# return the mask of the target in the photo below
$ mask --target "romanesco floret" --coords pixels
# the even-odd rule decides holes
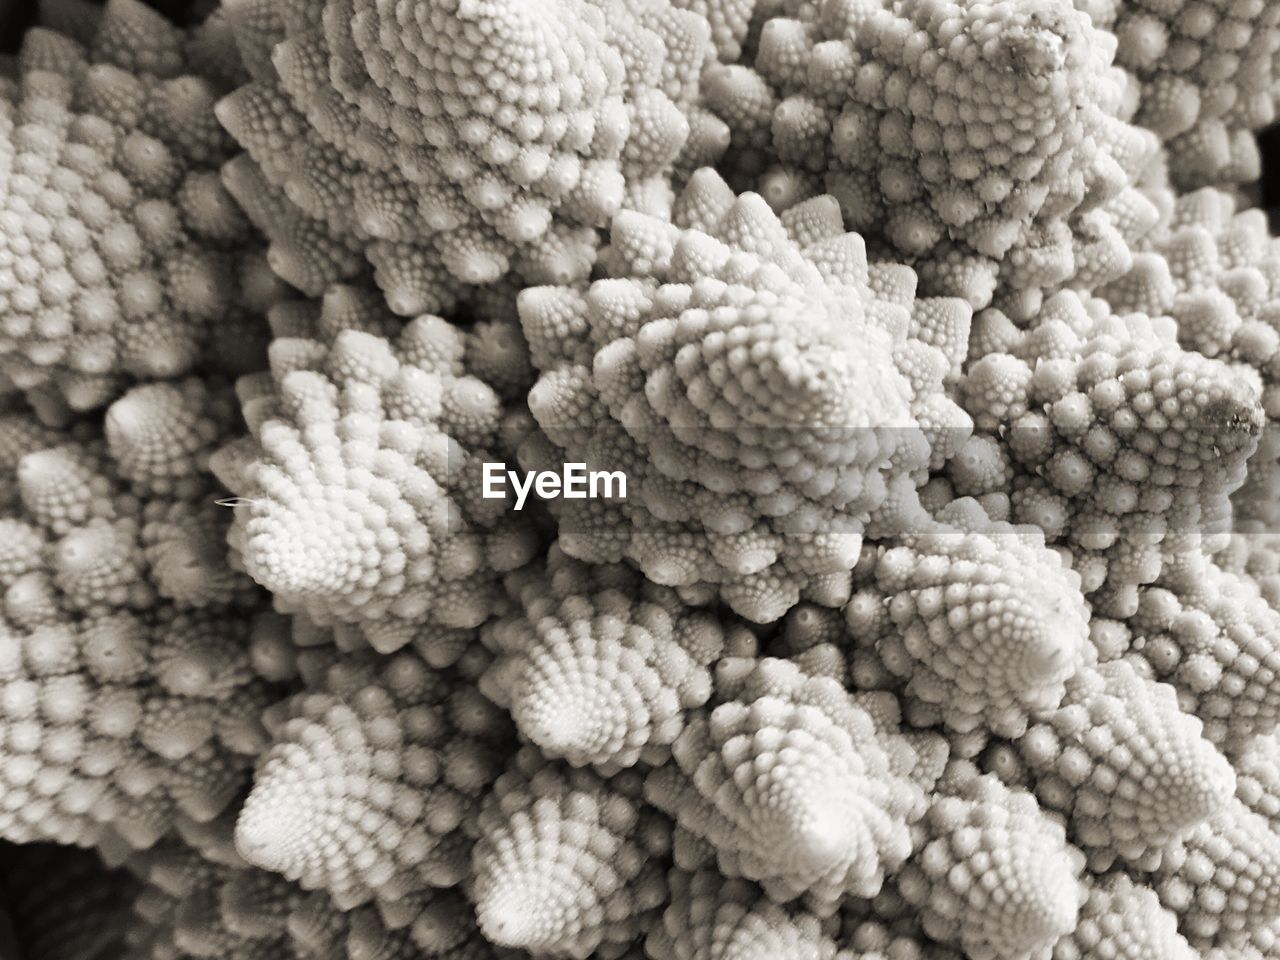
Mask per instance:
[[[484,641],[500,655],[481,685],[491,699],[509,709],[519,731],[550,757],[563,758],[575,766],[592,764],[605,773],[643,761],[658,765],[670,756],[670,746],[683,729],[685,713],[706,703],[712,692],[711,664],[726,652],[726,629],[711,612],[685,607],[671,589],[650,585],[632,568],[616,565],[593,568],[569,559],[553,547],[544,570],[532,569],[511,575],[509,588],[523,611],[485,626]]]
[[[1138,249],[1131,272],[1097,291],[1118,311],[1169,315],[1176,323],[1178,340],[1186,349],[1230,361],[1255,371],[1262,385],[1261,400],[1268,419],[1257,450],[1249,461],[1247,480],[1232,496],[1235,527],[1267,533],[1280,517],[1280,429],[1273,420],[1280,407],[1280,316],[1275,305],[1280,292],[1280,242],[1268,234],[1266,220],[1260,210],[1238,210],[1234,197],[1218,189],[1205,188],[1178,196]]]
[[[349,0],[278,7],[262,0],[239,0],[230,7],[230,21],[254,79],[218,104],[218,116],[248,153],[257,170],[233,166],[227,184],[272,241],[271,259],[276,271],[311,296],[356,273],[367,256],[394,312],[407,316],[450,308],[465,287],[494,282],[511,271],[533,282],[563,282],[588,276],[599,241],[597,230],[626,202],[668,205],[672,168],[689,141],[701,66],[709,54],[710,32],[706,19],[664,0],[556,0],[531,6],[517,0],[449,0],[443,3],[395,5]],[[294,207],[287,218],[270,217],[271,209]],[[314,246],[311,235],[329,238]]]
[[[1075,930],[1058,941],[1051,954],[1052,960],[1198,960],[1199,955],[1178,931],[1176,916],[1162,907],[1156,894],[1149,888],[1134,883],[1127,875],[1121,873],[1086,882],[1087,898],[1081,906]]]
[[[1280,608],[1280,540],[1274,532],[1234,533],[1221,544],[1213,544],[1221,548],[1214,555],[1215,562],[1222,569],[1244,577],[1256,589],[1263,600],[1273,609]],[[1248,499],[1249,503],[1261,503],[1255,496],[1259,491],[1254,487]],[[1248,522],[1255,532],[1259,527],[1256,517]],[[1233,513],[1238,517],[1240,504],[1235,502]],[[1276,471],[1276,480],[1280,482],[1280,471]],[[1247,483],[1240,492],[1251,486]],[[1269,512],[1269,507],[1263,506],[1264,511]]]
[[[235,957],[249,959],[303,960],[312,954],[294,948],[290,929],[293,913],[302,910],[303,892],[282,878],[247,866],[236,854],[231,841],[232,818],[225,816],[196,828],[185,825],[148,850],[130,855],[123,865],[143,886],[133,901],[126,960],[169,960],[175,958]]]
[[[834,199],[820,196],[778,218],[757,194],[735,196],[713,170],[699,170],[677,201],[674,222],[626,210],[615,218],[606,262],[612,275],[583,290],[568,286],[530,288],[520,295],[520,314],[534,363],[543,373],[529,394],[529,407],[543,430],[525,461],[571,459],[626,473],[627,499],[558,504],[561,549],[592,562],[629,559],[656,583],[679,587],[712,584],[735,611],[758,622],[775,620],[804,596],[832,605],[840,603],[868,521],[877,510],[909,518],[913,488],[931,465],[938,466],[968,431],[968,420],[942,390],[963,352],[969,308],[957,299],[914,299],[914,273],[896,265],[867,265],[861,237],[843,230]],[[597,535],[615,527],[623,536]]]
[[[1148,663],[1156,676],[1178,688],[1181,705],[1204,721],[1204,736],[1224,749],[1233,750],[1256,735],[1274,732],[1280,719],[1280,613],[1263,599],[1249,578],[1220,568],[1192,544],[1183,544],[1178,552],[1168,551],[1160,581],[1141,591],[1137,614],[1128,621],[1131,649]]]
[[[925,931],[937,939],[960,946],[971,960],[1050,960],[1055,943],[1074,929],[1088,892],[1080,877],[1085,857],[1067,843],[1062,826],[1039,810],[1031,794],[1008,788],[992,775],[982,775],[958,761],[924,819],[925,841],[896,880],[905,900],[918,908]]]
[[[788,660],[728,658],[718,667],[716,705],[691,717],[673,747],[674,764],[654,769],[645,782],[647,799],[677,819],[676,863],[715,862],[725,876],[756,880],[775,901],[803,898],[809,908],[823,917],[834,912],[843,896],[876,896],[886,876],[901,866],[912,849],[911,828],[927,810],[926,794],[942,771],[948,751],[940,736],[903,734],[895,700],[887,694],[850,694],[831,678],[807,676]]]
[[[291,908],[301,899],[301,892],[279,876],[250,869],[205,837],[174,834],[144,853],[130,857],[125,866],[144,886],[134,899],[125,960],[165,960],[169,958],[242,957],[251,960],[272,957],[282,960],[299,960],[307,955],[292,950],[286,927]]]
[[[519,960],[520,955],[488,945],[479,934],[468,906],[457,891],[439,891],[415,918],[381,912],[370,904],[343,911],[324,892],[307,892],[278,875],[246,865],[236,854],[232,838],[233,818],[224,817],[197,830],[182,829],[146,852],[128,857],[126,868],[144,884],[132,902],[134,921],[129,928],[129,947],[124,960],[188,960],[220,958],[247,960],[416,960],[427,957],[443,960]]]
[[[786,12],[763,21],[750,64],[716,67],[705,78],[707,100],[734,131],[729,165],[737,167],[735,185],[758,189],[779,209],[824,189],[838,198],[847,226],[882,238],[898,257],[918,258],[931,292],[963,296],[983,307],[993,292],[987,275],[999,267],[1002,284],[1018,289],[1053,286],[1076,273],[1074,233],[1100,217],[1096,228],[1109,228],[1108,218],[1097,209],[1135,178],[1155,147],[1155,138],[1121,121],[1126,85],[1111,63],[1117,41],[1080,12],[1050,0],[1016,0],[987,4],[933,0],[906,4],[828,0],[818,3],[782,4]],[[925,268],[938,253],[951,267]]]
[[[1141,83],[1135,122],[1154,131],[1177,161],[1169,170],[1180,189],[1191,189],[1206,184],[1233,184],[1256,180],[1262,171],[1254,133],[1274,121],[1279,97],[1276,32],[1280,25],[1280,7],[1266,0],[1241,5],[1216,1],[1166,5],[1158,0],[1076,0],[1076,5],[1117,37],[1116,61]]]
[[[1280,838],[1275,822],[1251,809],[1246,803],[1234,798],[1222,811],[1164,850],[1161,863],[1151,876],[1151,883],[1166,908],[1178,915],[1182,932],[1194,946],[1203,949],[1243,942],[1253,930],[1269,925],[1280,915]]]
[[[242,642],[260,613],[261,597],[244,576],[225,570],[225,553],[214,568],[220,580],[191,587],[207,557],[157,553],[147,541],[164,511],[183,510],[225,535],[224,511],[214,503],[212,478],[191,466],[181,481],[115,456],[121,448],[119,435],[100,437],[92,429],[74,430],[58,446],[46,447],[29,420],[14,414],[0,421],[1,445],[14,451],[4,483],[15,487],[19,499],[0,518],[6,544],[0,554],[0,648],[0,737],[6,790],[0,809],[0,834],[19,843],[43,838],[82,845],[121,841],[140,848],[152,844],[178,817],[206,821],[233,799],[264,740],[258,715],[272,694],[250,662]],[[201,414],[188,404],[212,398],[200,385],[150,423],[199,423]],[[116,402],[127,410],[147,403],[151,386],[140,386]],[[154,566],[192,559],[193,569]],[[157,472],[169,494],[155,495]],[[182,438],[191,450],[199,446],[198,438]],[[211,448],[218,438],[205,435],[203,442]]]
[[[1124,618],[1135,613],[1139,586],[1154,581],[1161,568],[1161,542],[1166,536],[1219,529],[1230,523],[1230,493],[1240,485],[1262,430],[1264,417],[1256,382],[1223,362],[1178,346],[1175,321],[1166,316],[1112,315],[1105,304],[1067,291],[1047,301],[1034,326],[1022,330],[994,311],[983,317],[974,335],[994,348],[969,364],[960,390],[965,406],[982,432],[1000,432],[1011,460],[1026,471],[1011,495],[1015,519],[1039,524],[1076,554],[1076,566],[1098,614]]]
[[[221,91],[216,79],[197,72],[197,51],[217,36],[208,28],[182,32],[137,0],[110,0],[86,47],[64,34],[40,27],[27,34],[18,61],[19,80],[9,96],[0,96],[0,130],[8,152],[0,172],[0,378],[23,391],[53,391],[75,409],[99,407],[120,394],[131,379],[162,379],[221,365],[235,375],[255,368],[262,337],[260,311],[283,294],[284,285],[272,276],[246,218],[220,182],[217,170],[235,146],[214,118],[213,105]]]
[[[437,671],[410,649],[385,658],[370,651],[344,656],[335,648],[318,646],[299,653],[298,667],[306,689],[266,715],[272,736],[236,825],[236,848],[247,861],[299,882],[304,889],[325,889],[343,911],[369,901],[410,921],[430,902],[433,888],[452,887],[464,880],[478,803],[501,771],[509,723],[505,715],[482,697],[471,682],[488,661],[480,649],[464,655],[453,670]]]
[[[661,924],[655,924],[646,938],[646,955],[674,960],[817,960],[850,960],[850,952],[840,950],[838,942],[824,930],[822,922],[810,913],[789,911],[768,899],[755,885],[739,879],[727,880],[712,869],[690,873],[676,869],[670,874],[671,902],[663,914]]]
[[[841,960],[851,953],[851,960],[964,960],[962,953],[937,943],[915,929],[904,931],[901,924],[889,925],[874,921],[866,921],[855,924],[845,924],[851,928],[846,938],[852,948],[836,955]]]
[[[662,859],[671,849],[670,825],[642,800],[640,775],[628,770],[607,781],[595,774],[549,762],[527,746],[516,754],[509,769],[498,779],[479,816],[479,838],[474,848],[471,887],[480,928],[491,943],[521,949],[543,957],[569,957],[582,960],[600,950],[611,956],[650,928],[668,897]]]
[[[303,613],[319,624],[344,622],[367,625],[369,640],[385,652],[405,642],[405,633],[377,628],[378,622],[474,627],[485,621],[502,598],[500,575],[529,561],[538,543],[534,527],[504,501],[482,497],[481,463],[500,459],[504,405],[492,388],[466,371],[467,340],[459,326],[426,314],[404,324],[351,288],[333,287],[320,303],[285,304],[271,312],[282,333],[271,343],[271,371],[242,378],[238,386],[252,434],[217,454],[213,468],[237,497],[231,539],[239,563],[260,584],[273,592],[279,610]]]
[[[1278,0],[191,0],[178,28],[132,0],[39,0],[38,27],[0,61],[0,875],[0,956],[47,960],[1275,960],[1280,954],[1280,546],[1280,249],[1261,213],[1251,132],[1275,112]],[[566,488],[579,467],[597,477],[583,500]]]
[[[753,14],[767,6],[759,0],[673,0],[675,6],[692,11],[702,16],[708,21],[711,41],[721,62],[734,63],[742,54],[743,45],[751,28]]]
[[[990,520],[976,501],[964,498],[941,510],[936,520],[874,556],[855,580],[860,586],[844,609],[851,642],[874,651],[886,670],[905,682],[904,693],[961,734],[984,726],[1004,736],[1019,736],[1035,712],[1053,709],[1063,696],[1065,682],[1089,657],[1087,609],[1079,592],[1079,576],[1053,551],[1045,548],[1039,530]]]
[[[1235,776],[1226,759],[1201,735],[1202,721],[1180,709],[1175,688],[1148,679],[1129,662],[1115,661],[1079,671],[1068,682],[1066,695],[1059,707],[1042,718],[1015,742],[1018,751],[1035,779],[1035,792],[1043,807],[1068,815],[1075,843],[1104,865],[1117,857],[1134,864],[1219,811],[1234,793]]]

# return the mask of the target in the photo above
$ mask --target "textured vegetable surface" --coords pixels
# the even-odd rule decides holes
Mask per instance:
[[[1258,203],[1259,133],[1280,103],[1280,0],[198,0],[178,24],[137,0],[43,0],[15,55],[0,59],[0,956],[47,960],[1280,960],[1280,245]],[[610,480],[582,493],[540,481],[579,472]]]

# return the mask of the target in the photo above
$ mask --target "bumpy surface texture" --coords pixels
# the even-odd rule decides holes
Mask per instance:
[[[180,817],[207,821],[233,800],[265,739],[259,715],[272,693],[249,659],[247,642],[252,631],[281,628],[249,580],[225,568],[226,513],[212,501],[215,487],[206,462],[233,415],[233,396],[190,381],[185,388],[166,385],[138,386],[106,410],[104,436],[89,428],[53,436],[29,415],[14,413],[0,419],[6,500],[0,514],[3,545],[0,563],[0,762],[4,784],[0,834],[13,841],[49,840],[84,845],[114,841],[145,848],[161,837]]]
[[[1053,552],[1046,550],[1039,530],[989,521],[974,501],[962,499],[939,512],[937,521],[877,557],[874,583],[856,592],[845,609],[846,624],[860,643],[873,642],[885,666],[906,679],[905,694],[937,709],[946,724],[963,732],[982,724],[1008,737],[1024,731],[1029,716],[1060,701],[1064,683],[1090,656],[1086,607],[1078,599],[1078,576]]]
[[[868,266],[862,237],[844,231],[834,198],[819,196],[778,218],[758,194],[735,195],[717,173],[703,168],[678,197],[673,222],[628,210],[615,217],[606,264],[612,276],[587,287],[535,287],[521,293],[518,309],[535,365],[545,371],[529,393],[529,407],[544,432],[526,444],[526,463],[580,460],[599,469],[621,469],[629,478],[627,499],[566,503],[560,512],[561,548],[595,563],[629,558],[656,583],[674,586],[714,585],[734,610],[758,622],[776,619],[804,595],[830,603],[839,597],[870,520],[883,511],[885,526],[901,525],[915,486],[966,435],[970,421],[942,390],[965,346],[970,308],[954,298],[915,299],[915,274],[899,265]]]
[[[661,209],[673,167],[690,138],[690,116],[710,38],[707,21],[664,0],[560,0],[532,5],[514,0],[399,5],[345,0],[280,6],[260,0],[235,0],[227,12],[254,79],[218,104],[218,116],[248,152],[228,170],[228,186],[272,240],[271,264],[288,280],[310,295],[361,270],[366,256],[392,308],[402,316],[449,308],[466,286],[493,282],[513,270],[533,282],[578,279],[588,275],[603,225],[624,203],[648,200]]]
[[[499,778],[479,817],[479,838],[473,850],[473,891],[479,928],[497,945],[526,948],[538,955],[582,958],[632,942],[647,928],[667,896],[659,858],[670,845],[670,828],[658,813],[639,803],[640,779],[634,773],[620,774],[610,782],[585,771],[573,771],[546,761],[528,747],[516,755],[511,768]]]
[[[574,766],[590,764],[609,769],[633,765],[640,760],[661,764],[683,727],[686,710],[704,705],[712,694],[709,663],[724,655],[727,631],[711,613],[684,607],[670,589],[643,585],[637,573],[620,565],[589,568],[553,551],[544,571],[523,571],[509,578],[524,613],[495,621],[486,631],[485,641],[503,654],[485,678],[485,693],[510,710],[520,732],[549,756],[566,758]]]
[[[0,60],[0,957],[4,960],[1280,960],[1280,241],[1270,233],[1256,136],[1280,104],[1280,0],[165,0],[173,22],[138,0],[36,0],[31,27]]]
[[[897,869],[911,852],[911,827],[926,813],[926,792],[940,773],[947,749],[940,737],[898,733],[896,703],[882,694],[850,695],[828,678],[809,677],[787,661],[767,658],[755,663],[724,660],[717,692],[717,704],[707,715],[694,718],[673,748],[674,765],[656,771],[646,780],[646,797],[675,818],[680,831],[709,845],[723,874],[755,879],[778,901],[804,897],[815,911],[828,916],[844,895],[876,896],[887,872]]]
[[[964,296],[980,307],[990,300],[997,272],[1004,288],[1036,290],[1066,281],[1082,268],[1079,235],[1116,230],[1103,205],[1122,190],[1154,150],[1156,139],[1125,123],[1125,78],[1111,66],[1117,39],[1092,23],[1089,16],[1051,0],[1009,0],[999,3],[932,2],[885,4],[830,2],[777,4],[788,14],[765,19],[750,62],[708,72],[707,99],[734,132],[729,164],[743,185],[757,186],[778,209],[824,189],[835,196],[850,227],[878,234],[897,256],[918,259],[925,276],[943,292]]]
[[[1062,826],[1042,814],[1030,794],[1006,788],[991,775],[978,777],[967,771],[945,786],[926,816],[923,846],[898,881],[903,898],[920,909],[923,928],[936,939],[958,945],[974,960],[1047,957],[1053,944],[1075,928],[1086,891],[1079,879],[1084,857],[1066,843]]]
[[[1276,73],[1280,60],[1275,35],[1280,22],[1280,6],[1267,2],[1238,5],[1213,2],[1188,6],[1162,4],[1158,2],[1113,3],[1084,0],[1075,4],[1117,36],[1116,61],[1142,84],[1136,122],[1158,134],[1179,161],[1173,171],[1176,183],[1188,189],[1208,183],[1231,184],[1256,180],[1261,171],[1258,150],[1251,134],[1274,122],[1278,103]]]
[[[406,650],[384,659],[371,654],[340,659],[332,648],[316,647],[297,664],[309,690],[269,713],[273,742],[263,758],[236,825],[235,843],[247,860],[313,889],[327,889],[339,905],[353,906],[373,899],[412,917],[432,889],[454,886],[466,875],[464,831],[475,816],[475,804],[498,776],[508,721],[473,689],[458,684],[453,674],[436,672],[415,652]],[[473,657],[456,668],[464,675],[478,670]]]
[[[207,69],[226,55],[216,47],[230,43],[213,24],[185,34],[136,0],[112,0],[82,43],[60,33],[38,27],[27,35],[17,61],[17,77],[0,95],[0,225],[0,378],[20,390],[54,394],[79,410],[99,406],[118,395],[130,379],[170,378],[213,363],[242,374],[258,361],[250,345],[263,342],[259,312],[282,293],[283,283],[272,276],[247,219],[220,182],[218,168],[236,146],[212,116],[212,104],[233,79]],[[100,16],[88,7],[81,16]]]
[[[500,590],[496,574],[526,562],[537,540],[503,500],[485,501],[481,495],[481,463],[499,459],[503,402],[493,387],[467,372],[468,340],[457,326],[430,314],[401,325],[365,292],[335,285],[320,302],[292,302],[275,307],[270,315],[278,333],[270,348],[270,371],[241,379],[238,386],[252,436],[223,451],[214,464],[222,481],[238,495],[231,541],[245,570],[273,593],[280,610],[304,613],[316,622],[364,624],[372,644],[385,653],[406,642],[416,624],[476,627],[491,613]]]

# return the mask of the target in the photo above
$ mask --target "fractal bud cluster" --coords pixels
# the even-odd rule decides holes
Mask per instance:
[[[39,960],[1280,960],[1280,247],[1260,206],[1258,133],[1280,109],[1280,0],[211,0],[177,24],[137,0],[45,0],[0,76],[0,956]],[[535,473],[622,477],[585,497],[527,497]]]

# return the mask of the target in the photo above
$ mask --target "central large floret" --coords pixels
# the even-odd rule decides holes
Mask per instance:
[[[530,408],[554,449],[525,449],[526,461],[569,459],[627,473],[630,489],[626,501],[567,504],[560,517],[564,550],[589,561],[631,559],[655,582],[676,586],[718,584],[723,598],[746,617],[774,620],[805,595],[826,603],[840,603],[868,521],[890,500],[899,500],[966,435],[970,422],[942,393],[942,383],[965,350],[970,308],[957,299],[914,299],[915,274],[901,265],[867,265],[862,238],[843,231],[834,199],[818,197],[779,217],[754,193],[738,197],[710,170],[698,172],[678,201],[674,224],[628,211],[616,216],[607,261],[613,277],[595,282],[585,294],[568,287],[535,287],[520,296],[521,319],[542,376],[529,395]]]

